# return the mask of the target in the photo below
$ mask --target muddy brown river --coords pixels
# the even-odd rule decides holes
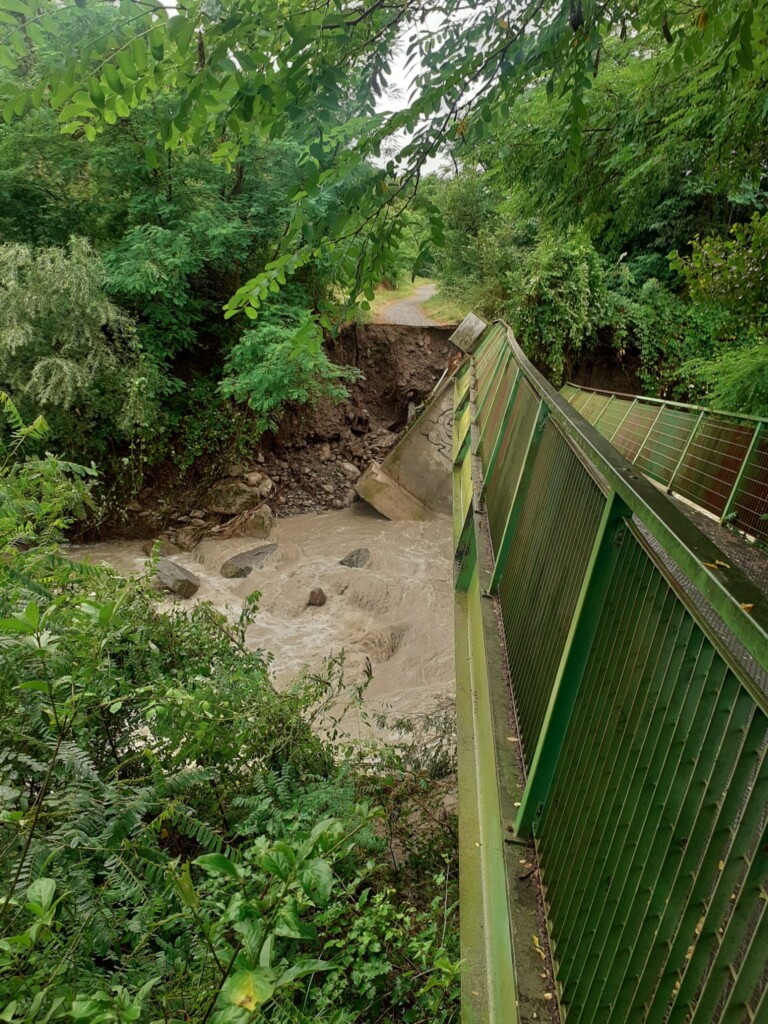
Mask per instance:
[[[345,680],[352,685],[363,679],[368,659],[374,675],[367,694],[368,707],[406,716],[430,710],[440,698],[454,693],[453,598],[450,518],[441,516],[427,522],[391,522],[360,501],[348,509],[276,520],[269,538],[204,539],[193,552],[173,556],[173,560],[195,573],[202,583],[194,600],[207,600],[225,613],[237,616],[245,600],[254,590],[261,593],[259,611],[248,631],[248,644],[273,653],[272,674],[277,685],[287,685],[306,669],[319,670],[328,656],[345,650]],[[143,573],[146,561],[138,540],[73,547],[71,554],[78,559],[107,563],[122,575]],[[229,557],[269,542],[279,545],[269,561],[243,579],[227,579],[220,574],[221,566]],[[343,566],[339,561],[356,548],[369,548],[372,557],[362,569]],[[322,607],[308,606],[310,590],[320,586],[328,598]]]

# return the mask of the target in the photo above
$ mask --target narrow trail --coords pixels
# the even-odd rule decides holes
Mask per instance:
[[[442,322],[432,318],[423,310],[423,304],[435,295],[438,286],[432,282],[417,287],[411,295],[406,298],[393,301],[385,305],[374,317],[374,322],[419,327],[434,327],[445,326]]]

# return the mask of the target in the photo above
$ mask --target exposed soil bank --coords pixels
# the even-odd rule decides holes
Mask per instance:
[[[326,342],[329,355],[335,363],[354,366],[361,371],[361,379],[349,387],[349,399],[337,405],[327,400],[314,408],[289,408],[276,434],[263,437],[237,466],[208,469],[184,478],[170,465],[121,512],[85,536],[133,538],[175,537],[194,520],[198,534],[227,522],[227,514],[216,510],[221,504],[212,493],[222,484],[222,475],[244,484],[252,473],[262,473],[262,496],[274,516],[283,517],[311,511],[343,509],[354,501],[353,481],[373,461],[381,461],[391,449],[416,408],[426,399],[441,376],[450,355],[456,351],[448,340],[452,328],[403,326],[382,324],[346,325],[337,337]]]
[[[345,649],[347,683],[355,684],[363,680],[368,660],[374,676],[366,697],[367,707],[379,711],[391,707],[398,716],[407,716],[431,709],[439,698],[452,695],[454,681],[451,522],[446,516],[422,523],[387,521],[361,502],[351,508],[329,513],[303,515],[277,521],[268,539],[239,538],[230,540],[204,539],[193,552],[173,555],[173,560],[195,574],[202,583],[194,600],[210,600],[218,609],[238,614],[246,597],[255,591],[261,592],[260,610],[248,633],[248,644],[274,653],[273,672],[276,683],[286,685],[305,669],[318,670],[328,656]],[[122,574],[143,573],[146,560],[139,541],[116,541],[72,548],[72,556],[94,562],[104,561]],[[224,579],[220,566],[234,555],[268,542],[278,546],[267,562],[243,579]],[[370,551],[370,560],[360,568],[341,566],[341,559],[354,549],[364,547]],[[321,587],[327,600],[321,607],[307,604],[312,589]]]

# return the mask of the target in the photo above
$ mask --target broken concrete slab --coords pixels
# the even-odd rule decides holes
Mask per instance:
[[[266,563],[277,549],[278,544],[272,543],[237,554],[223,563],[220,570],[222,576],[226,578],[245,578],[255,569],[260,568]]]
[[[395,447],[378,467],[375,463],[368,468],[356,485],[357,493],[382,514],[392,519],[427,519],[436,513],[450,515],[452,507],[453,419],[453,377],[460,362],[452,361],[450,370],[446,372],[424,408],[417,414]]]
[[[450,337],[450,341],[465,353],[470,354],[473,352],[481,336],[486,329],[487,325],[483,320],[474,313],[470,312],[456,329]]]
[[[374,462],[366,470],[357,485],[357,493],[367,502],[388,519],[395,521],[405,520],[422,521],[432,518],[429,509],[421,502],[397,483],[382,467],[379,463]]]

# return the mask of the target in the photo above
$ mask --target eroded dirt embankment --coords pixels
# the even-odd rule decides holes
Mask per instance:
[[[277,433],[265,437],[234,464],[184,477],[170,464],[124,508],[86,535],[88,539],[123,537],[147,539],[163,536],[188,551],[211,531],[226,527],[238,514],[249,514],[265,503],[271,516],[280,518],[304,512],[347,508],[355,499],[354,482],[371,461],[381,461],[392,448],[413,411],[428,397],[454,349],[448,340],[451,328],[414,327],[386,324],[348,325],[326,345],[333,362],[353,366],[361,371],[361,379],[349,386],[349,398],[340,404],[324,401],[314,408],[288,408]]]
[[[329,403],[287,417],[278,435],[253,453],[252,461],[231,468],[228,476],[163,515],[138,512],[144,538],[163,538],[162,555],[194,577],[197,587],[192,600],[209,600],[219,609],[236,616],[251,593],[260,592],[259,610],[246,635],[250,646],[272,652],[275,681],[284,686],[305,670],[320,671],[326,658],[344,650],[346,681],[354,686],[373,673],[365,704],[374,711],[390,709],[399,717],[427,711],[454,691],[451,518],[441,514],[426,522],[390,522],[354,496],[353,481],[371,460],[384,458],[416,407],[431,393],[453,351],[446,330],[373,324],[346,330],[330,349],[334,360],[358,366],[365,378],[351,388],[350,400],[336,407]],[[121,574],[146,573],[148,545],[140,539],[119,539],[73,548],[73,557],[107,563]],[[224,564],[230,559],[269,547],[263,559],[257,557],[246,576],[231,578]],[[362,549],[360,564],[343,564],[347,556]]]

